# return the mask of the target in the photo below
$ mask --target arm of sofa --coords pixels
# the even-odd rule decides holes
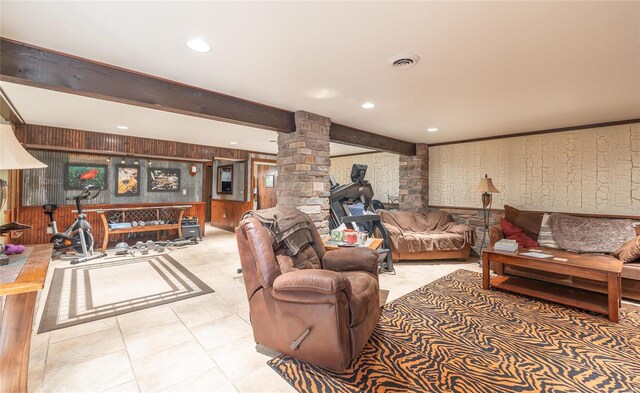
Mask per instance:
[[[489,228],[489,237],[490,247],[493,247],[495,243],[502,239],[504,239],[504,234],[502,230],[499,225],[494,225]]]
[[[474,227],[464,224],[454,224],[446,231],[462,235],[464,239],[466,244],[474,245],[476,240],[476,232]]]
[[[304,303],[335,303],[337,294],[343,291],[348,299],[351,295],[351,286],[348,280],[340,273],[328,270],[312,269],[303,269],[281,275],[274,280],[272,290],[273,297],[279,300],[286,301]]]
[[[325,254],[322,260],[322,267],[327,270],[339,272],[340,271],[365,271],[377,275],[378,271],[378,253],[375,251],[366,247],[357,247],[355,248],[341,248],[329,251]]]

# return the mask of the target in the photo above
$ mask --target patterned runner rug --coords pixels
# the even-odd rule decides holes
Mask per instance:
[[[623,308],[620,324],[614,324],[604,317],[554,304],[496,290],[486,291],[481,289],[481,274],[469,271],[459,270],[386,305],[379,324],[365,348],[349,369],[339,374],[283,355],[269,361],[270,366],[300,392],[614,392],[640,392],[640,310]]]
[[[102,261],[95,263],[55,269],[40,323],[38,333],[42,333],[160,305],[214,292],[215,291],[205,284],[169,255],[162,254],[136,258],[125,258],[113,261]]]

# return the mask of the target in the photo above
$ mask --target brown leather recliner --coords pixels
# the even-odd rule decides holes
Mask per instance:
[[[308,362],[338,371],[345,370],[367,342],[380,317],[377,252],[365,247],[326,251],[321,238],[315,226],[311,225],[311,230],[314,241],[312,247],[321,264],[318,268],[302,269],[286,273],[281,273],[268,231],[256,218],[247,218],[235,229],[247,295],[249,301],[251,322],[256,343]]]

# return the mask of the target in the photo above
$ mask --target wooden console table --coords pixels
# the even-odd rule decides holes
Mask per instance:
[[[124,208],[96,209],[101,218],[104,226],[104,237],[102,247],[102,252],[106,251],[108,244],[110,235],[130,233],[151,232],[158,232],[168,230],[178,230],[178,237],[182,237],[181,222],[186,208],[193,207],[190,205],[176,205],[174,206],[168,206]],[[153,220],[158,221],[163,220],[172,221],[168,224],[154,225],[134,226],[123,228],[113,229],[109,228],[109,223],[113,223],[114,219],[119,223],[125,223],[135,221],[146,221]]]
[[[482,252],[483,269],[482,278],[482,286],[484,290],[492,287],[595,312],[601,314],[607,315],[611,321],[617,323],[619,319],[619,310],[621,303],[621,280],[622,262],[614,258],[608,256],[572,253],[560,250],[538,247],[542,253],[554,255],[548,258],[538,258],[522,255],[528,249],[521,249],[517,252],[510,252],[496,251],[491,247]],[[503,275],[504,265],[512,265],[552,273],[584,278],[600,282],[607,290],[606,294],[520,277]],[[497,276],[490,279],[490,266],[492,262],[497,266],[496,270]],[[565,258],[567,261],[555,261],[553,257]]]
[[[44,244],[26,247],[24,256],[18,255],[10,259],[27,258],[16,278],[6,276],[10,274],[3,274],[2,281],[0,285],[0,294],[5,302],[2,308],[2,325],[0,333],[0,392],[27,392],[28,372],[31,336],[37,296],[38,291],[43,288],[53,249],[53,244]],[[20,263],[11,261],[8,266],[0,267],[0,272],[10,267],[12,263]]]

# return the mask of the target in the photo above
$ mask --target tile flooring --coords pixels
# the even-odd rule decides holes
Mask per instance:
[[[207,227],[207,237],[199,245],[173,251],[170,255],[217,292],[177,302],[33,336],[32,341],[29,377],[29,392],[293,392],[292,388],[266,365],[269,356],[256,352],[249,320],[249,311],[241,274],[235,272],[240,266],[235,239],[232,233]],[[460,268],[479,271],[476,258],[465,262],[450,261],[396,264],[396,275],[384,274],[380,276],[381,288],[389,290],[387,302]],[[44,302],[54,267],[68,267],[68,261],[54,261],[51,265],[46,285],[39,298],[36,326],[42,313]]]

